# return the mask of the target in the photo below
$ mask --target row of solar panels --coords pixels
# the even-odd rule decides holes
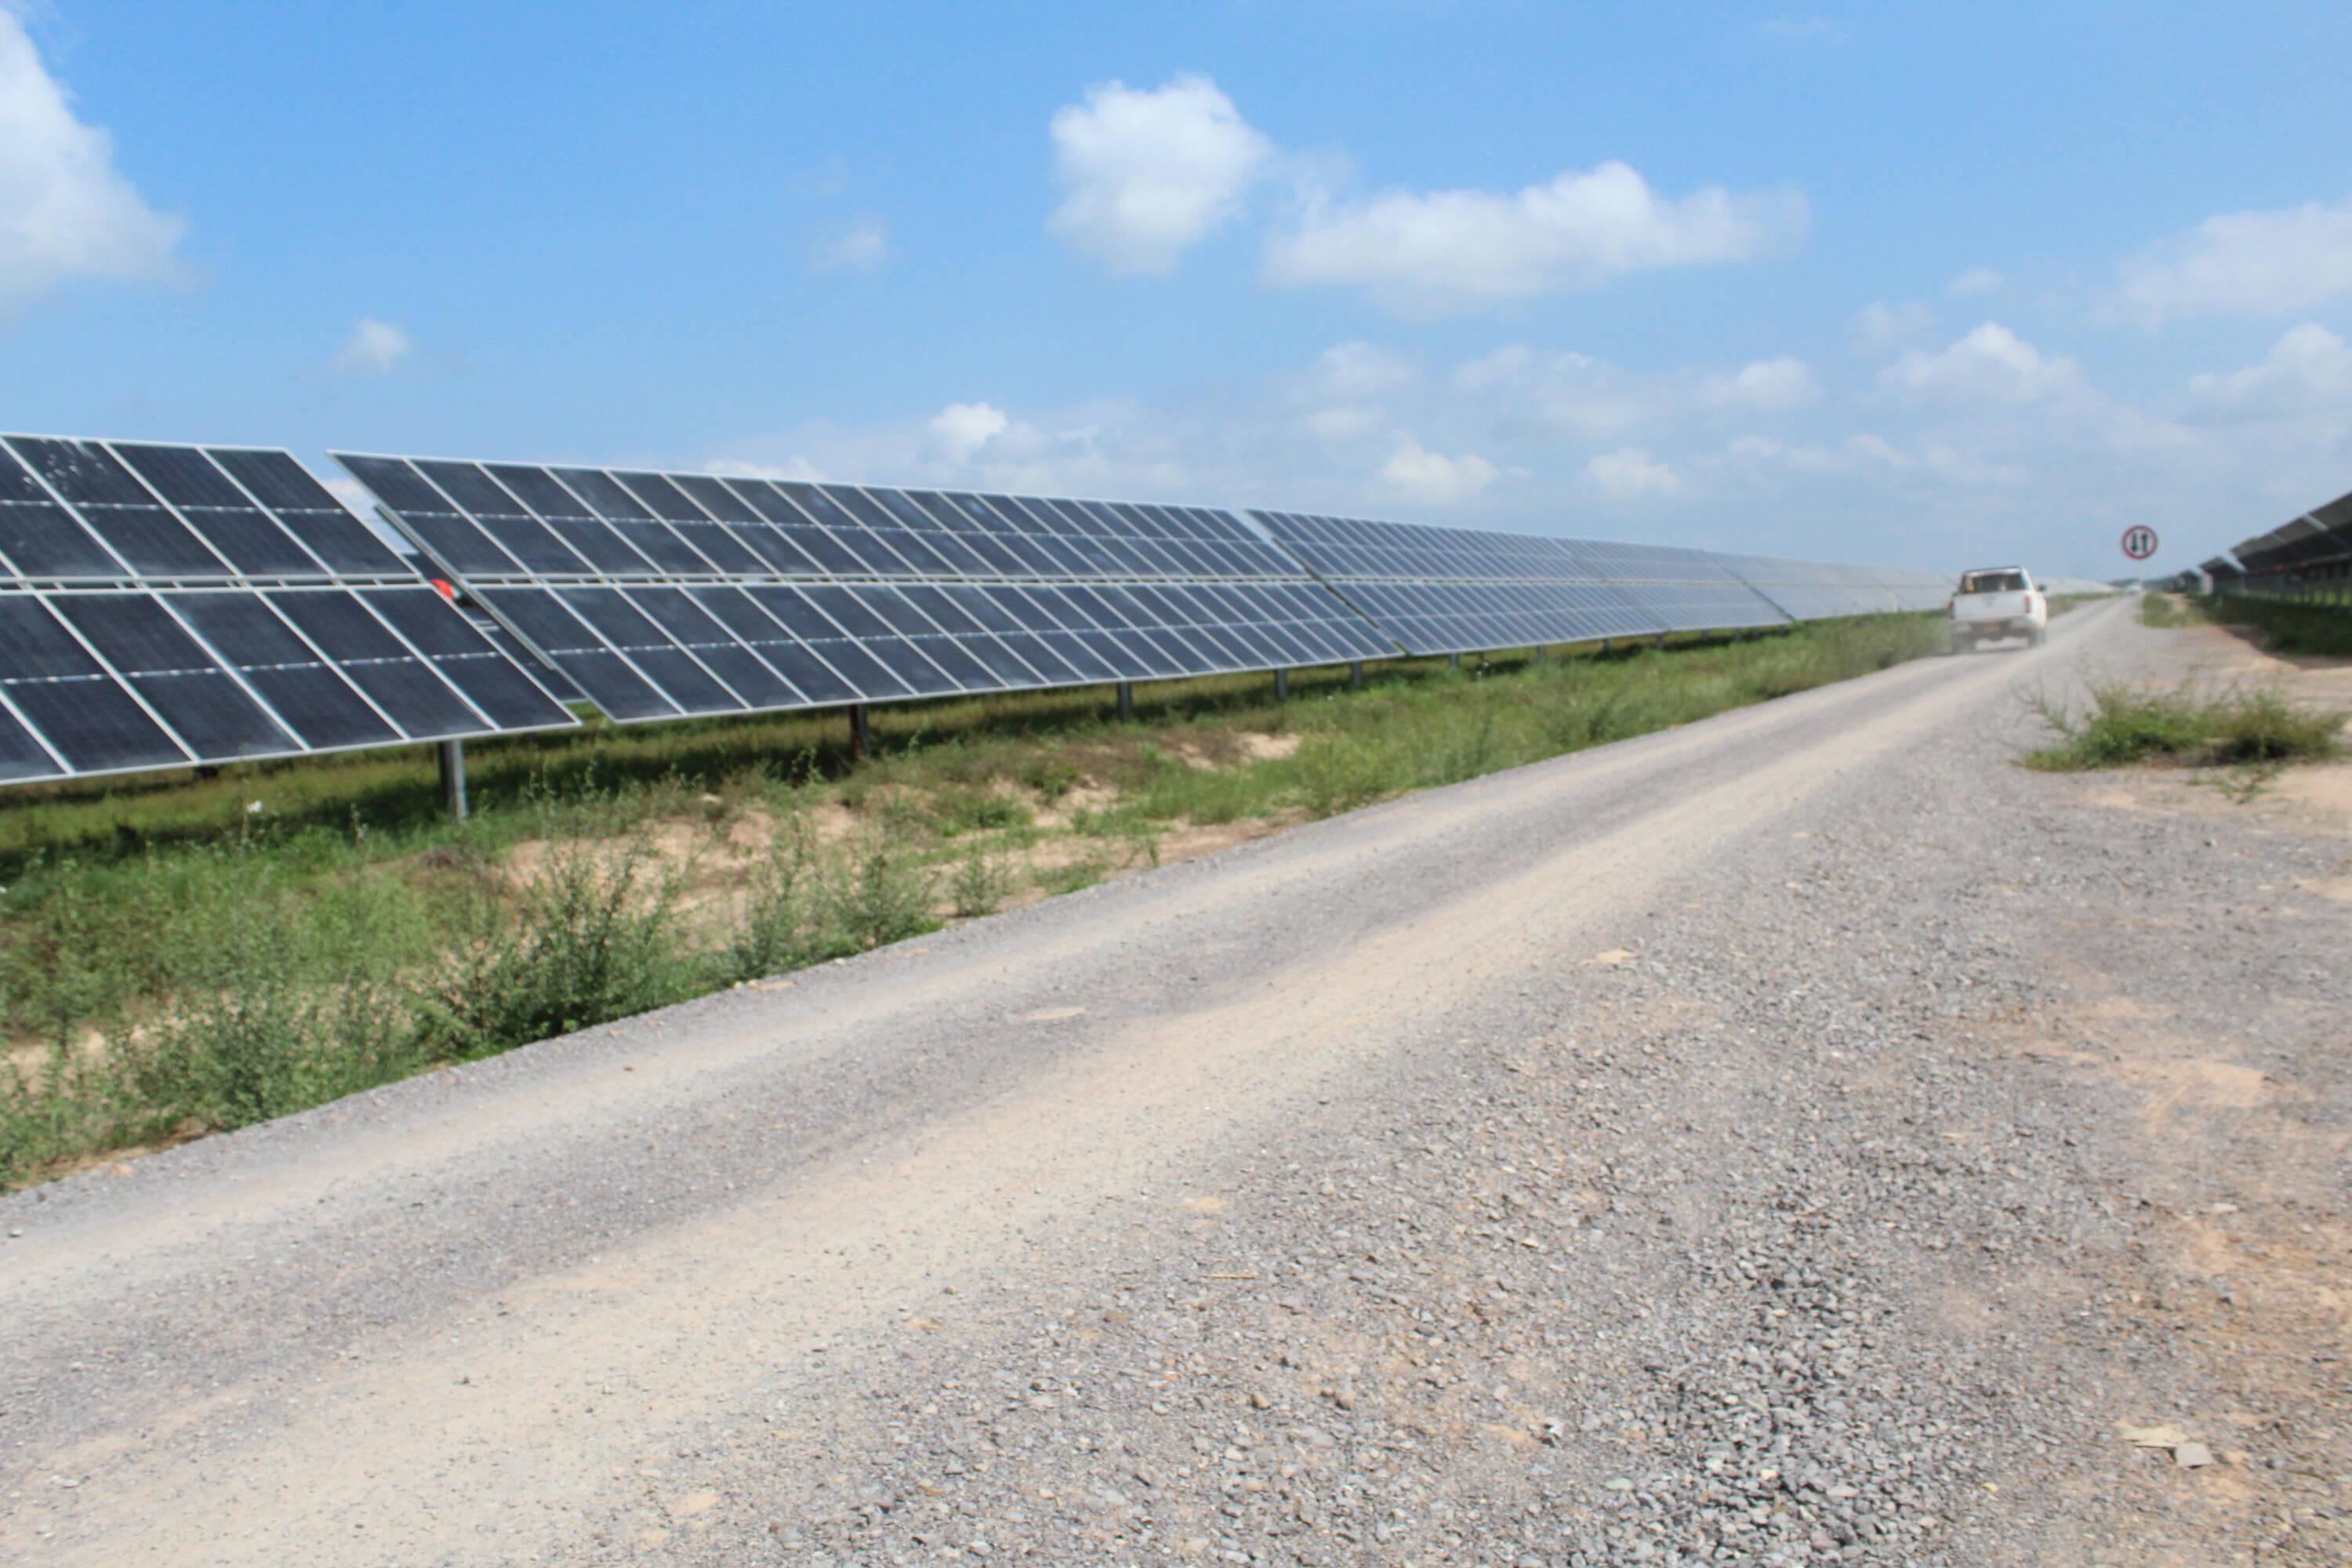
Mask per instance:
[[[0,437],[0,781],[123,772],[570,726],[576,700],[625,722],[1145,679],[1710,629],[1938,605],[1948,587],[1935,575],[1295,514],[815,484],[713,476],[338,454],[424,563],[395,552],[283,451]]]
[[[2263,534],[2243,541],[2224,554],[2204,563],[2202,570],[2219,585],[2247,577],[2277,580],[2305,574],[2342,577],[2352,574],[2352,494],[2347,494]]]

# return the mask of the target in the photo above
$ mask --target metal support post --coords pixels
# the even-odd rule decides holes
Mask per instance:
[[[1449,668],[1457,670],[1461,668],[1461,656],[1459,652],[1449,653]]]
[[[1655,635],[1654,641],[1654,647],[1662,651],[1665,646],[1665,635],[1662,632]]]
[[[1364,666],[1362,660],[1350,662],[1349,670],[1349,686],[1351,690],[1362,690],[1365,683]]]
[[[1278,668],[1273,671],[1275,692],[1275,700],[1278,702],[1287,702],[1289,696],[1289,673],[1286,668]]]
[[[1605,636],[1601,642],[1601,654],[1607,657],[1612,650],[1612,639]]]
[[[1132,721],[1135,716],[1132,682],[1123,680],[1116,683],[1117,713],[1120,721]]]
[[[856,760],[864,761],[872,757],[872,747],[867,705],[863,703],[851,704],[849,710],[852,755]]]
[[[451,739],[440,742],[437,746],[439,795],[442,805],[451,817],[462,820],[469,816],[463,740]]]

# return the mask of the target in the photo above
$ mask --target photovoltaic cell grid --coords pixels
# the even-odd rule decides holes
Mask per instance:
[[[12,436],[0,437],[0,782],[265,758],[571,725],[574,719],[285,452]]]
[[[1952,580],[1931,573],[1898,568],[1875,568],[1737,554],[1717,554],[1717,559],[1792,618],[1803,620],[1881,613],[1941,609],[1955,588]]]
[[[1415,654],[1433,654],[1562,643],[1679,631],[1778,624],[1786,618],[1709,555],[1700,552],[1260,510],[1251,515],[1321,578]]]
[[[610,717],[625,721],[1197,675],[1389,657],[1395,648],[1283,554],[1230,515],[1203,509],[336,453],[407,536],[533,653],[554,667]]]
[[[1783,624],[1790,616],[1747,584],[1718,557],[1708,552],[1670,547],[1584,540],[1566,541],[1570,551],[1635,604],[1659,619],[1666,631],[1735,629]]]

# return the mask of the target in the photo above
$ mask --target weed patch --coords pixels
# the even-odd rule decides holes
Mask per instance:
[[[459,1059],[485,1055],[656,1008],[696,994],[703,977],[678,939],[679,877],[634,848],[573,844],[552,851],[539,875],[514,893],[495,886],[479,891],[458,914],[459,938],[428,999],[429,1028],[439,1055]]]
[[[2054,743],[2028,752],[2020,761],[2041,771],[2081,771],[2164,760],[2196,765],[2266,768],[2339,755],[2344,715],[2299,708],[2273,688],[2233,688],[2213,694],[2189,686],[2167,690],[2120,681],[2093,684],[2088,707],[2079,715],[2044,694],[2029,699],[2030,705],[2060,737]]]

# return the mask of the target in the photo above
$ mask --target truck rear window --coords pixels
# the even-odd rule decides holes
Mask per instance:
[[[1990,594],[2025,591],[2026,585],[2024,575],[2017,572],[1987,572],[1963,574],[1959,591],[1963,595]]]

